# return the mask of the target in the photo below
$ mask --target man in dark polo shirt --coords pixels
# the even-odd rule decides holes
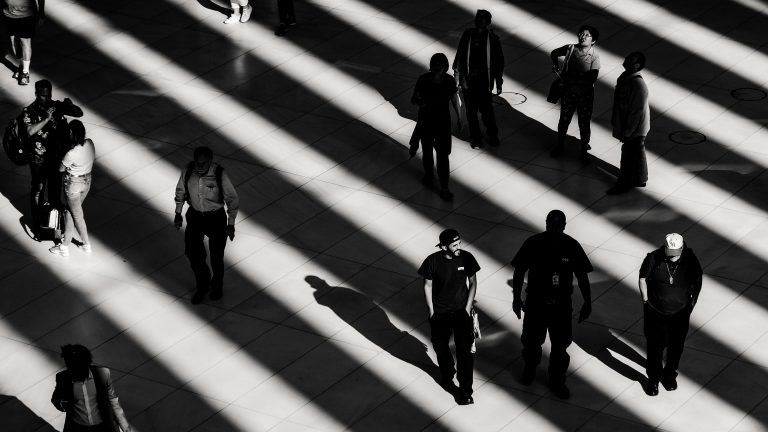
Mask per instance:
[[[455,372],[460,386],[457,401],[460,405],[472,404],[473,360],[471,347],[474,340],[472,319],[470,315],[477,288],[476,274],[480,267],[473,255],[466,251],[461,250],[461,241],[459,233],[453,229],[447,229],[440,233],[438,246],[441,250],[430,255],[425,259],[418,272],[424,279],[424,288],[431,330],[431,338],[441,373],[441,385],[449,391],[454,390],[453,377]],[[456,347],[456,369],[449,344],[452,333]]]
[[[556,396],[563,399],[570,398],[570,392],[564,382],[570,359],[567,350],[572,341],[572,281],[575,274],[584,301],[579,318],[579,323],[588,318],[591,313],[591,293],[588,274],[593,268],[581,245],[573,238],[564,233],[566,218],[561,210],[551,210],[546,219],[546,231],[532,236],[525,241],[511,263],[515,267],[513,279],[513,310],[517,317],[521,318],[521,310],[525,311],[521,340],[523,345],[522,355],[525,364],[521,382],[529,386],[535,378],[537,365],[541,362],[542,346],[549,331],[551,346],[549,370],[549,387]],[[526,272],[529,272],[524,308],[521,294]]]
[[[639,274],[639,288],[644,307],[644,330],[647,346],[646,370],[648,378],[647,395],[658,396],[658,386],[660,382],[668,392],[677,389],[677,372],[689,326],[690,315],[697,301],[702,285],[703,270],[695,254],[684,242],[683,237],[676,233],[666,234],[664,246],[647,254],[641,266]],[[666,348],[666,364],[663,364],[664,349]]]

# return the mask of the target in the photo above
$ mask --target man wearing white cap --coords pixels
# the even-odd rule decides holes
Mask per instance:
[[[648,377],[647,395],[656,396],[659,392],[658,386],[660,382],[668,392],[677,389],[677,372],[689,326],[690,315],[697,301],[701,289],[703,271],[695,254],[685,243],[682,236],[676,233],[666,234],[664,246],[647,254],[641,266],[639,274],[639,287],[644,307],[644,330],[647,346],[646,370]],[[662,362],[666,348],[666,364]]]

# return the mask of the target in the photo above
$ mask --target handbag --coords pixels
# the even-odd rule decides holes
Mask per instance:
[[[556,104],[561,98],[563,94],[565,87],[565,81],[560,73],[556,72],[556,77],[551,84],[546,100],[551,103]],[[567,71],[569,60],[574,48],[571,44],[564,60],[564,65],[563,74]]]
[[[476,340],[482,338],[479,322],[478,315],[474,307],[470,311],[470,316],[472,320],[473,326],[473,335],[474,339],[470,351],[472,354],[476,353]]]

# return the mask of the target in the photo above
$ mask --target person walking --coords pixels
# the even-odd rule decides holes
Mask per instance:
[[[564,381],[570,360],[567,350],[572,341],[572,281],[575,274],[584,302],[579,315],[579,324],[591,315],[591,293],[588,274],[593,268],[581,245],[575,239],[564,233],[566,222],[565,214],[559,210],[551,210],[546,219],[546,231],[529,237],[524,243],[511,262],[514,267],[513,282],[513,311],[520,320],[521,312],[525,312],[521,339],[523,347],[522,356],[525,364],[521,380],[524,385],[530,385],[535,378],[537,365],[541,362],[542,347],[548,332],[551,343],[551,350],[549,368],[549,388],[559,398],[566,399],[570,397],[570,392]],[[525,303],[522,297],[526,271],[528,275]]]
[[[3,0],[3,15],[5,26],[10,37],[11,54],[15,58],[17,68],[14,72],[13,77],[19,85],[28,85],[30,81],[30,68],[32,53],[32,39],[36,34],[36,27],[44,18],[45,0]]]
[[[436,53],[430,60],[430,72],[420,76],[416,84],[411,102],[419,106],[419,115],[416,127],[423,149],[422,157],[424,172],[422,183],[426,186],[431,186],[434,180],[434,169],[433,148],[436,155],[437,163],[437,175],[441,186],[440,197],[447,201],[453,200],[453,195],[449,188],[449,178],[450,174],[449,159],[452,145],[451,124],[451,117],[448,105],[451,104],[455,112],[459,130],[461,126],[461,117],[457,89],[454,78],[448,74],[448,59],[443,53]],[[411,151],[415,154],[415,149],[411,146]]]
[[[61,242],[48,250],[52,253],[65,257],[69,256],[69,247],[75,232],[80,236],[80,248],[87,254],[91,254],[91,245],[85,220],[82,204],[90,189],[92,182],[92,171],[95,158],[95,147],[93,141],[85,136],[85,128],[80,120],[73,120],[69,125],[69,134],[72,144],[70,150],[65,154],[58,170],[64,173],[63,181],[66,204],[64,235]]]
[[[479,125],[477,116],[479,112],[486,129],[489,143],[493,146],[499,146],[498,129],[492,103],[492,91],[495,83],[497,95],[502,93],[504,61],[503,51],[498,36],[489,28],[493,17],[488,10],[478,10],[475,19],[475,27],[464,31],[461,37],[453,64],[454,74],[461,88],[466,110],[472,148],[480,148],[483,144],[483,138]]]
[[[599,33],[597,29],[589,25],[582,25],[578,32],[578,44],[568,44],[556,49],[551,52],[552,70],[560,74],[559,57],[564,57],[563,69],[561,75],[564,82],[564,88],[561,100],[560,115],[557,134],[557,143],[551,152],[551,157],[558,157],[563,153],[566,136],[573,114],[577,113],[581,142],[581,163],[588,163],[590,159],[588,152],[590,148],[591,128],[590,124],[594,105],[594,86],[601,66],[599,54],[596,52],[595,45],[599,39]]]
[[[699,260],[680,234],[671,232],[665,236],[664,245],[646,255],[639,272],[639,291],[643,302],[644,330],[647,348],[646,371],[648,378],[646,393],[651,396],[656,396],[659,392],[658,386],[660,382],[668,392],[677,389],[677,375],[692,312],[697,302],[702,286],[703,272]],[[663,361],[666,349],[666,362]]]
[[[418,273],[424,280],[424,290],[431,331],[431,339],[441,374],[441,385],[452,393],[455,388],[453,378],[455,373],[459,384],[457,399],[458,404],[465,405],[474,403],[472,386],[473,380],[473,356],[471,348],[474,341],[473,324],[471,313],[477,289],[476,274],[481,268],[472,254],[461,249],[461,237],[455,229],[445,229],[439,236],[438,251],[429,255],[420,266]],[[449,344],[452,334],[456,347],[456,360],[455,365]]]
[[[66,413],[65,422],[63,432],[131,432],[131,427],[121,406],[111,379],[110,369],[92,364],[92,356],[90,351],[82,345],[63,345],[60,350],[67,369],[57,373],[55,379],[56,384],[52,396],[51,401],[56,409]]]
[[[181,229],[184,219],[182,212],[185,201],[189,205],[186,213],[187,225],[185,232],[185,253],[195,276],[196,290],[191,299],[191,304],[199,304],[210,290],[210,300],[219,300],[223,294],[224,265],[223,260],[227,237],[233,242],[235,234],[235,222],[239,207],[238,195],[228,175],[220,165],[213,162],[213,151],[207,147],[197,147],[194,152],[194,159],[182,172],[175,190],[175,201],[176,205],[174,223],[175,229]],[[209,239],[210,269],[206,261],[205,236]]]
[[[611,195],[620,194],[634,187],[644,187],[648,179],[648,170],[645,152],[645,139],[650,129],[650,113],[648,89],[640,72],[645,67],[646,59],[644,54],[640,52],[632,52],[625,59],[623,63],[624,71],[618,78],[614,94],[614,98],[611,123],[613,128],[613,136],[622,142],[620,169],[616,184],[605,193]]]

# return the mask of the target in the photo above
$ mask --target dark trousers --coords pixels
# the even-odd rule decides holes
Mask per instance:
[[[43,224],[42,204],[45,202],[46,188],[48,184],[49,171],[45,163],[33,161],[29,163],[31,180],[30,200],[31,214],[34,226],[33,228],[36,229]]]
[[[527,301],[525,305],[525,311],[521,341],[523,346],[522,355],[526,368],[534,368],[540,363],[542,355],[542,347],[548,330],[551,343],[551,350],[549,368],[549,379],[551,384],[561,384],[565,382],[565,376],[571,359],[567,352],[567,348],[572,342],[572,308],[570,299],[564,299],[548,305],[542,301]]]
[[[573,114],[576,112],[580,134],[582,148],[584,151],[591,138],[591,126],[590,124],[593,111],[594,99],[594,89],[590,83],[589,85],[566,85],[561,101],[561,105],[560,116],[558,124],[558,146],[563,146]]]
[[[450,378],[456,373],[460,391],[465,394],[472,395],[473,369],[473,356],[471,352],[471,346],[474,340],[472,319],[466,311],[462,310],[437,313],[436,311],[430,320],[431,332],[431,339],[436,355],[439,368],[443,377]],[[454,368],[454,361],[449,344],[450,338],[453,333],[456,350],[456,368]]]
[[[187,223],[185,234],[185,252],[196,279],[196,287],[198,291],[208,291],[209,287],[219,291],[223,285],[223,274],[224,270],[223,259],[227,238],[226,234],[227,216],[224,208],[215,211],[202,213],[190,207],[186,213]],[[210,270],[206,262],[206,252],[204,242],[206,235],[209,240],[210,261],[211,265]]]
[[[645,136],[631,138],[623,143],[622,148],[620,167],[620,171],[617,183],[623,186],[637,186],[647,182],[648,178],[648,170],[644,144]]]
[[[684,342],[688,332],[691,309],[687,306],[684,310],[672,315],[663,315],[647,304],[644,307],[644,333],[646,338],[647,350],[646,371],[649,381],[658,382],[664,379],[675,379],[684,347]],[[666,364],[663,363],[664,352],[666,348]]]
[[[107,422],[103,422],[97,425],[91,426],[84,426],[77,423],[72,420],[69,415],[66,416],[63,432],[112,432],[112,428],[110,428]]]
[[[433,155],[433,149],[436,156],[436,162],[437,176],[443,189],[448,189],[449,178],[450,174],[449,159],[449,155],[451,151],[451,139],[450,135],[444,136],[437,138],[432,133],[428,132],[426,127],[420,127],[421,140],[423,148],[423,152],[422,159],[425,177],[433,177],[433,173],[435,162]]]
[[[492,95],[489,89],[488,79],[487,76],[475,78],[474,78],[471,72],[468,82],[469,88],[462,91],[464,99],[467,119],[470,133],[470,137],[473,143],[482,143],[482,137],[477,116],[479,111],[480,115],[485,126],[489,141],[492,143],[498,143],[498,129],[492,104]]]
[[[279,17],[279,22],[287,24],[292,23],[296,21],[295,16],[293,0],[277,0],[278,11]]]

